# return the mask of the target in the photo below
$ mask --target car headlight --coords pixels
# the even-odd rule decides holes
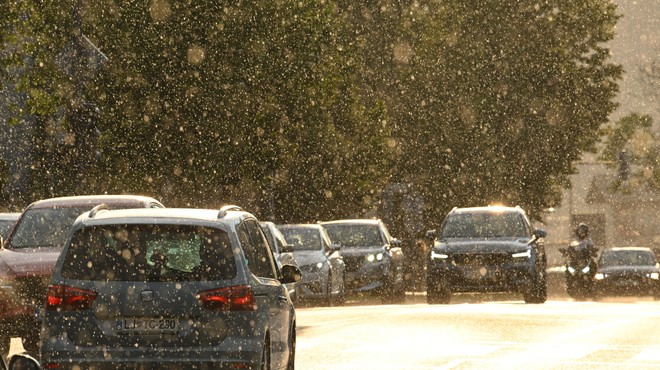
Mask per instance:
[[[318,262],[315,267],[319,270],[323,268],[324,263],[322,262]]]
[[[3,290],[11,290],[13,289],[13,285],[10,279],[9,279],[5,276],[0,276],[0,289]]]
[[[444,260],[448,259],[449,255],[448,254],[438,253],[433,250],[431,252],[431,260]]]
[[[652,279],[655,280],[659,280],[660,278],[660,274],[658,272],[654,272],[647,275],[647,276]]]
[[[378,261],[382,261],[384,257],[384,254],[381,252],[376,254],[371,254],[367,256],[367,261],[371,262]]]
[[[529,249],[523,252],[514,253],[512,254],[512,258],[530,258],[531,256],[531,250]]]
[[[569,272],[569,273],[573,274],[577,271],[571,266],[568,266],[567,269]]]
[[[587,267],[584,267],[581,271],[586,274],[587,273],[590,271],[590,267],[589,266],[585,266]]]
[[[594,277],[597,280],[603,280],[605,277],[606,276],[602,273],[596,273]]]

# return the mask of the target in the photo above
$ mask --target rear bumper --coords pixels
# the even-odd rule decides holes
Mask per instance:
[[[77,347],[71,346],[67,348],[61,347],[57,349],[52,346],[42,344],[41,362],[44,368],[58,366],[57,369],[85,369],[89,368],[100,369],[179,369],[188,368],[193,369],[242,368],[255,369],[260,368],[263,341],[258,339],[228,337],[221,345],[217,346],[201,348],[184,348],[178,347],[162,348],[147,348]]]

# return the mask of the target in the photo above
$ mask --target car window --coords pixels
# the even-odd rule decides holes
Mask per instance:
[[[481,238],[504,237],[529,237],[529,230],[525,223],[523,218],[518,214],[513,212],[473,212],[468,213],[459,213],[449,215],[444,223],[441,234],[443,238]]]
[[[362,247],[379,246],[385,244],[380,228],[376,225],[344,224],[330,224],[328,225],[324,225],[332,242],[341,244],[342,246],[355,247],[364,246]]]
[[[280,229],[285,238],[292,246],[294,251],[317,250],[322,250],[323,247],[320,234],[317,229],[311,228],[297,228],[285,227]]]
[[[270,248],[260,227],[256,221],[248,220],[239,225],[239,239],[243,248],[247,261],[248,267],[253,274],[260,277],[273,278],[277,277],[276,269]]]
[[[65,242],[71,227],[78,216],[84,212],[89,211],[89,207],[77,207],[77,208],[33,209],[26,210],[21,218],[11,239],[10,244],[12,248],[23,248],[53,246],[62,246]]]
[[[599,264],[601,267],[614,266],[650,266],[655,265],[656,261],[652,253],[645,251],[604,251],[600,259]]]
[[[4,238],[6,238],[11,230],[16,221],[14,220],[0,220],[0,235]]]
[[[62,276],[71,279],[101,281],[184,281],[226,280],[236,277],[236,267],[229,237],[225,231],[208,227],[181,225],[165,225],[138,224],[134,225],[115,225],[86,227],[76,232],[67,251],[62,270]]]

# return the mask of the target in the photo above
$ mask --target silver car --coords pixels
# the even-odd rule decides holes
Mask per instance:
[[[305,300],[319,300],[329,305],[333,304],[340,305],[344,303],[345,297],[345,286],[344,281],[345,267],[343,259],[339,252],[339,245],[331,243],[326,230],[320,224],[289,224],[285,225],[276,225],[293,248],[293,255],[297,262],[303,275],[298,290],[298,299]]]
[[[293,255],[293,246],[287,242],[283,234],[279,230],[273,222],[267,221],[261,221],[260,225],[273,252],[277,264],[280,268],[284,265],[288,265],[299,266]],[[295,302],[297,299],[297,295],[298,283],[290,283],[286,285],[287,289],[291,298]]]
[[[45,368],[72,369],[135,369],[208,369],[225,368],[294,369],[296,320],[294,307],[283,284],[300,280],[300,269],[287,265],[278,269],[257,218],[233,205],[216,210],[186,209],[93,210],[79,217],[57,262],[47,294],[46,309],[42,327],[41,360]]]

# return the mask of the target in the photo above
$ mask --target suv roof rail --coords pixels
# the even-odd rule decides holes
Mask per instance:
[[[96,206],[91,209],[89,214],[89,218],[94,218],[96,214],[100,211],[105,210],[110,210],[110,208],[108,204],[103,203]]]
[[[218,214],[218,218],[222,218],[226,216],[227,212],[232,211],[243,211],[243,210],[240,206],[234,205],[226,205],[222,207],[221,207]]]

